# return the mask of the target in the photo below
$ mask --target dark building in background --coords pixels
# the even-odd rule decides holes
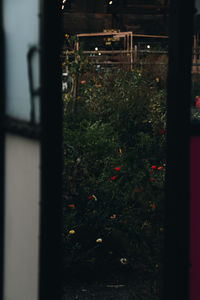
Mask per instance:
[[[130,31],[141,34],[167,34],[168,30],[168,16],[169,0],[102,0],[63,0],[63,23],[65,32],[73,34],[78,33],[101,32],[110,29],[117,29],[121,31]]]

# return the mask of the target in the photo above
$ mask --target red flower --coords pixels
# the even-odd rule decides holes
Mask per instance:
[[[113,180],[117,179],[116,178],[116,176],[114,176],[110,179]]]
[[[152,181],[155,181],[155,178],[151,178]]]
[[[164,134],[165,132],[165,130],[163,128],[161,131],[161,134]]]
[[[86,82],[87,81],[83,80],[82,79],[81,84],[85,84]]]
[[[98,85],[96,86],[98,87],[102,87],[102,85],[100,84]]]
[[[156,169],[156,166],[154,165],[153,164],[152,169]]]
[[[116,171],[120,171],[120,167],[116,167],[115,169]]]
[[[93,195],[92,195],[88,197],[88,199],[92,199],[93,197]]]
[[[161,165],[159,168],[158,166],[158,170],[162,170],[163,168]]]
[[[75,208],[75,205],[73,204],[69,204],[68,207],[73,208]]]

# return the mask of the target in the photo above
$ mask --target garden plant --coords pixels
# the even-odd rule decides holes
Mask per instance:
[[[123,281],[127,278],[144,281],[148,277],[158,288],[163,266],[164,208],[165,165],[166,125],[166,91],[158,86],[158,78],[149,80],[140,70],[125,70],[121,68],[108,68],[96,69],[80,51],[73,48],[74,59],[70,61],[69,57],[63,63],[68,66],[69,80],[68,90],[63,93],[63,151],[64,155],[63,186],[63,230],[62,235],[65,254],[64,261],[65,270],[72,280],[83,278],[88,274],[88,280],[95,278],[99,280],[107,278],[112,281],[117,278]]]

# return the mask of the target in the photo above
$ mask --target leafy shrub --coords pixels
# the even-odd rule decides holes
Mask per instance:
[[[64,147],[64,185],[63,200],[63,242],[66,253],[65,258],[65,267],[70,274],[75,276],[82,275],[81,271],[90,271],[91,275],[111,274],[117,271],[125,270],[132,275],[144,278],[144,274],[151,274],[152,278],[158,278],[162,267],[163,223],[163,212],[165,169],[165,153],[166,95],[164,90],[159,90],[154,81],[149,82],[136,70],[128,71],[118,70],[105,70],[99,73],[94,71],[84,73],[78,79],[76,99],[76,110],[71,110],[71,101],[64,101],[65,108],[63,125]]]

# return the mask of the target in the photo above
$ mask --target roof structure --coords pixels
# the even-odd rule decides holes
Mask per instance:
[[[99,0],[63,0],[63,21],[64,31],[74,34],[76,33],[95,32],[101,32],[107,29],[118,29],[122,31],[131,31],[140,34],[168,34],[169,0],[105,0],[107,1]]]

